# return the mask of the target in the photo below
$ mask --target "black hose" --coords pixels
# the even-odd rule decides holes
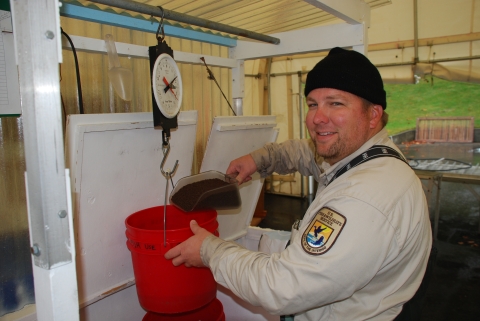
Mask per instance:
[[[81,85],[79,68],[77,54],[76,55],[76,50],[71,39],[68,35],[68,34],[64,32],[62,28],[61,29],[61,33],[66,37],[70,44],[74,56],[76,72],[77,86],[78,95],[79,99],[79,110],[80,114],[84,114],[83,101],[82,90]]]

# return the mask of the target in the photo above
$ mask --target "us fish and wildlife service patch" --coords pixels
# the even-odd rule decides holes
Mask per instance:
[[[305,251],[306,252],[312,255],[320,255],[325,253],[332,247],[346,223],[346,217],[330,209],[325,207],[318,212],[312,220],[303,234],[302,239],[302,246]]]

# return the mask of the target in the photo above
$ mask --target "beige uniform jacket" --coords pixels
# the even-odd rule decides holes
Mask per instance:
[[[217,282],[229,288],[238,296],[254,305],[260,305],[273,314],[286,315],[295,313],[295,321],[310,320],[393,320],[400,312],[403,304],[413,296],[421,283],[426,267],[432,243],[428,208],[420,180],[406,163],[392,157],[376,158],[351,169],[325,187],[337,170],[373,145],[386,145],[398,150],[388,137],[385,128],[363,145],[358,151],[331,167],[326,162],[319,166],[315,162],[312,144],[305,140],[288,141],[282,144],[270,144],[252,154],[263,177],[274,171],[283,174],[297,170],[304,175],[313,175],[319,183],[317,194],[292,239],[291,243],[284,251],[270,255],[249,251],[232,242],[227,242],[212,236],[207,238],[202,245],[201,252],[203,262],[210,267]]]

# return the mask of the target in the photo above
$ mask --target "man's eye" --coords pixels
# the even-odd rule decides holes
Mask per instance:
[[[332,102],[331,105],[335,106],[339,106],[344,105],[340,102]]]
[[[310,103],[306,105],[310,108],[314,108],[317,107],[317,104],[315,103]]]

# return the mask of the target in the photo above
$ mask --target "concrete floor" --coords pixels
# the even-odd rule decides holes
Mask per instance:
[[[439,230],[436,245],[438,252],[432,278],[427,291],[425,302],[422,312],[422,321],[480,320],[480,236],[478,232],[479,209],[478,202],[467,189],[456,183],[444,183],[440,194],[441,200]],[[311,202],[308,198],[298,198],[266,193],[265,198],[265,208],[267,215],[260,223],[259,227],[281,230],[289,230],[292,223],[298,218],[302,217]]]

